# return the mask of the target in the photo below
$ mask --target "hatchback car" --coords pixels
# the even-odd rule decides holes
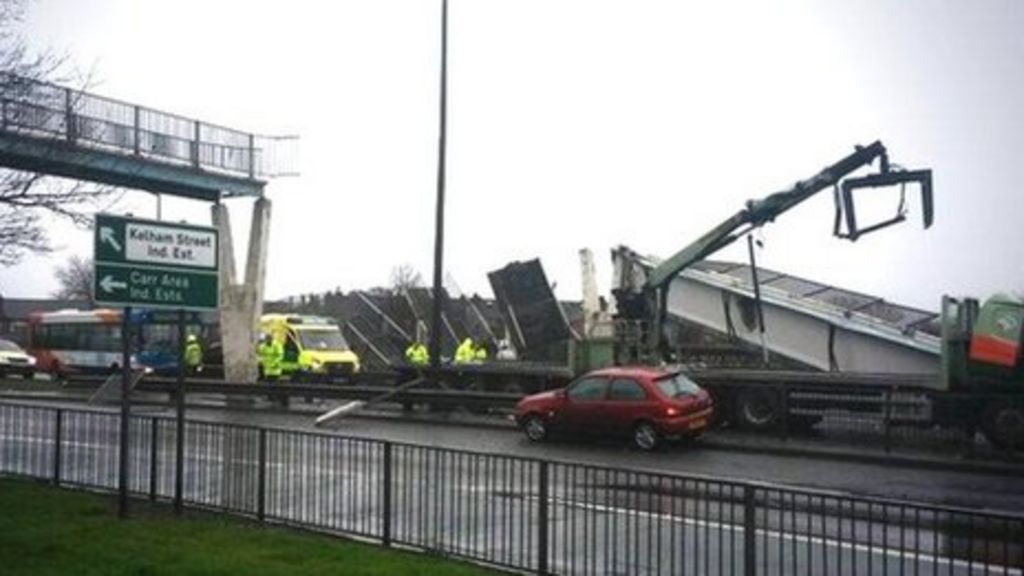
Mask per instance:
[[[15,343],[5,339],[0,339],[0,377],[12,374],[18,374],[25,378],[30,379],[34,376],[36,360]]]
[[[682,373],[649,367],[609,368],[591,372],[577,379],[565,388],[532,395],[521,400],[516,406],[515,419],[530,441],[542,441],[552,432],[628,435],[636,446],[644,450],[653,450],[663,438],[697,437],[705,431],[711,419],[713,409],[710,395]]]

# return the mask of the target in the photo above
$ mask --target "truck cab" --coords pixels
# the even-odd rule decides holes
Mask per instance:
[[[262,335],[271,337],[282,343],[284,350],[282,365],[282,374],[293,379],[315,379],[349,375],[359,370],[359,358],[350,348],[337,324],[331,319],[316,316],[284,314],[267,314],[262,316],[260,326]]]

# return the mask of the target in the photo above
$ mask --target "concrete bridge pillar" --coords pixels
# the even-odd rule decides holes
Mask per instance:
[[[225,380],[229,382],[255,382],[258,374],[255,346],[259,331],[259,320],[262,314],[271,209],[271,200],[261,196],[253,206],[244,280],[242,284],[237,283],[231,227],[227,207],[219,203],[212,206],[212,219],[220,234],[220,322]]]

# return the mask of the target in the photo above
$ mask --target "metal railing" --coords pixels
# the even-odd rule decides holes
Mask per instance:
[[[250,179],[260,179],[293,173],[288,155],[297,139],[293,137],[275,137],[259,136],[81,91],[7,73],[0,73],[0,133],[9,133],[61,142],[80,148],[114,153]]]
[[[744,482],[576,464],[325,434],[220,423],[187,421],[186,425],[183,498],[190,505],[321,531],[366,537],[388,546],[410,547],[515,570],[549,574],[1021,574],[1024,567],[1024,517]],[[118,415],[110,412],[0,404],[0,474],[49,480],[57,485],[116,491],[118,478]],[[131,416],[129,490],[139,497],[170,500],[174,492],[175,421],[161,417]]]
[[[809,454],[852,454],[887,459],[925,459],[938,466],[945,462],[955,468],[973,464],[988,466],[1017,466],[1024,461],[1024,451],[1012,443],[998,448],[985,439],[981,431],[986,406],[1004,395],[975,393],[959,396],[915,386],[852,384],[841,395],[830,387],[790,381],[730,382],[727,373],[723,379],[701,381],[715,396],[716,422],[706,439],[754,449],[774,448]],[[250,397],[265,396],[288,406],[290,398],[320,398],[346,400],[369,400],[393,390],[396,380],[392,373],[360,373],[356,378],[341,378],[322,383],[268,382],[248,383],[193,379],[187,383],[188,394],[223,394]],[[395,394],[390,400],[397,404],[424,404],[438,411],[463,410],[506,420],[522,394],[459,389],[412,388]],[[175,379],[148,376],[136,388],[141,392],[173,394],[177,387]],[[79,376],[62,384],[65,390],[94,390],[104,378]],[[744,422],[742,404],[752,398],[767,412],[760,415],[761,422],[754,426]],[[955,406],[955,411],[939,419],[936,410]]]

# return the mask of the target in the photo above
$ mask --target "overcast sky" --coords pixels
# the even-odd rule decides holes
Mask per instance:
[[[604,288],[609,277],[608,249],[620,243],[665,258],[743,206],[743,201],[781,190],[851,152],[854,146],[882,139],[895,163],[935,171],[936,225],[922,232],[918,197],[911,198],[909,223],[852,243],[831,238],[832,196],[826,192],[764,228],[760,262],[769,268],[935,310],[942,293],[984,296],[996,291],[1024,290],[1023,194],[1020,187],[1024,150],[1024,3],[1015,0],[959,1],[700,2],[523,0],[452,0],[450,26],[450,104],[446,267],[463,291],[491,295],[485,273],[513,260],[540,257],[561,298],[580,298],[578,249],[593,248]],[[95,92],[258,133],[301,135],[300,177],[273,180],[268,296],[386,284],[392,267],[408,262],[430,279],[436,167],[439,1],[400,0],[254,2],[238,1],[38,0],[31,4],[26,33],[36,45],[67,52],[82,72],[92,71]],[[45,296],[55,288],[51,269],[70,254],[91,252],[91,235],[55,222],[50,233],[64,249],[0,271],[0,293],[9,296]],[[206,223],[209,209],[198,202],[166,200],[164,218]],[[110,210],[155,217],[153,196],[135,192]],[[231,201],[238,239],[250,205]],[[745,246],[738,244],[717,257],[745,260]]]

